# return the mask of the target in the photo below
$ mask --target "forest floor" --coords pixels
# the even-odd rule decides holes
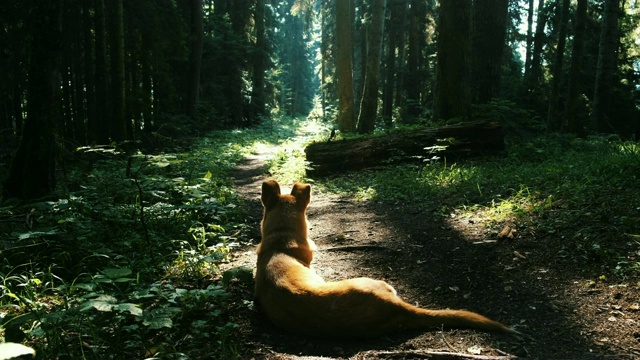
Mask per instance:
[[[328,281],[363,276],[386,280],[407,301],[426,308],[461,308],[478,312],[514,327],[529,336],[515,337],[464,330],[436,330],[425,332],[407,332],[370,340],[330,340],[309,338],[284,332],[271,325],[266,317],[257,311],[235,315],[234,321],[240,324],[241,344],[240,357],[250,359],[488,359],[514,358],[549,359],[625,359],[640,358],[640,282],[637,278],[613,282],[597,278],[598,269],[593,269],[594,280],[557,256],[558,250],[536,239],[536,232],[508,222],[489,229],[472,217],[453,214],[446,219],[407,202],[358,201],[319,191],[315,186],[308,212],[311,237],[319,247],[314,262],[316,271]],[[235,178],[237,189],[255,215],[248,221],[256,226],[255,243],[259,242],[259,223],[262,210],[259,198],[262,181],[268,178],[263,164],[276,153],[276,147],[264,146],[238,166]],[[247,266],[253,268],[256,260],[255,245],[238,252],[225,267]],[[239,284],[233,291],[235,297],[248,301],[253,300],[251,286]],[[314,182],[330,182],[329,177]]]

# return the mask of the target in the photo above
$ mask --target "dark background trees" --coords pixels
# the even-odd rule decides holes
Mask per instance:
[[[424,123],[453,118],[472,119],[479,106],[496,106],[509,100],[509,107],[531,111],[532,118],[544,119],[537,128],[574,133],[606,132],[628,137],[639,136],[639,94],[638,9],[635,2],[542,0],[516,1],[465,1],[454,4],[429,0],[346,1],[330,0],[247,0],[135,1],[73,0],[60,3],[60,30],[41,35],[38,26],[54,26],[33,18],[45,6],[36,2],[2,2],[0,6],[2,46],[0,60],[0,165],[5,170],[4,191],[8,196],[32,197],[47,191],[23,188],[25,169],[25,150],[36,151],[45,141],[33,141],[32,137],[47,139],[48,164],[36,162],[53,182],[64,155],[86,145],[117,145],[136,140],[142,146],[163,147],[166,140],[216,128],[254,126],[277,114],[300,117],[316,106],[320,114],[343,132],[370,132],[403,124]],[[51,188],[54,182],[39,187]]]

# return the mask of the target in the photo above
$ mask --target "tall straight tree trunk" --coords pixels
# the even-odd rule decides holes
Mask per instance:
[[[444,1],[440,3],[439,26],[439,33],[437,45],[437,61],[434,115],[434,119],[448,119],[458,117],[470,119],[470,89],[469,78],[470,46],[469,42],[470,34],[470,12],[471,0],[459,0],[457,1]]]
[[[82,32],[83,40],[84,62],[84,73],[86,90],[87,112],[87,143],[94,143],[97,130],[96,117],[96,103],[95,92],[96,86],[95,82],[94,57],[94,42],[92,32],[92,23],[90,7],[91,2],[87,1],[82,1],[82,10],[83,14],[82,19]]]
[[[268,51],[266,41],[266,36],[265,19],[266,13],[265,0],[256,0],[255,7],[255,30],[256,34],[255,53],[253,60],[252,95],[252,107],[251,116],[254,123],[261,117],[266,114],[265,103],[265,74],[267,62]]]
[[[322,118],[323,121],[326,121],[326,110],[327,102],[326,98],[327,86],[326,80],[327,70],[327,57],[328,39],[326,28],[326,24],[325,5],[324,1],[321,1],[320,12],[321,21],[321,25],[320,58],[321,69],[320,80],[320,87]]]
[[[62,0],[49,0],[30,4],[32,12],[30,16],[32,41],[30,49],[30,56],[27,101],[27,117],[20,145],[12,161],[8,176],[4,185],[5,198],[15,197],[25,199],[34,199],[47,194],[55,188],[55,124],[59,117],[60,105],[59,101],[60,81],[59,69],[61,60],[61,20],[63,5]]]
[[[618,24],[620,8],[620,0],[610,0],[605,2],[601,33],[600,37],[595,87],[593,99],[593,111],[590,128],[595,131],[602,132],[609,132],[614,130],[611,125],[608,116],[611,106],[612,95],[613,77],[617,67],[616,58],[619,39]]]
[[[95,60],[95,75],[96,87],[95,91],[96,101],[96,126],[97,130],[95,135],[97,144],[109,144],[111,135],[111,124],[108,117],[110,106],[110,101],[107,71],[106,29],[106,17],[104,0],[95,0]]]
[[[472,37],[472,71],[473,101],[479,103],[486,103],[500,95],[503,53],[505,48],[506,28],[509,0],[496,0],[494,1],[476,1],[473,6],[472,22],[473,26]]]
[[[351,41],[351,21],[352,15],[350,11],[350,0],[340,0],[335,2],[336,16],[336,67],[339,103],[337,121],[339,130],[346,133],[355,132],[356,126],[354,112],[354,99],[352,62]]]
[[[382,98],[383,103],[381,114],[385,122],[385,126],[390,128],[392,125],[394,98],[394,90],[396,75],[396,50],[398,46],[399,36],[402,32],[401,26],[400,7],[407,4],[394,1],[390,1],[388,6],[390,15],[390,22],[392,26],[386,26],[387,40],[387,52],[385,62],[386,73]]]
[[[564,66],[564,54],[565,48],[569,14],[569,10],[570,0],[562,0],[562,6],[559,14],[558,25],[558,35],[555,60],[553,66],[553,77],[547,119],[547,125],[550,130],[555,131],[559,130],[561,123],[561,119],[559,118],[560,98],[560,86],[562,82],[562,77]]]
[[[533,34],[533,18],[535,5],[535,0],[529,0],[528,3],[527,28],[527,37],[525,59],[525,72],[528,72],[531,66],[531,61],[534,35]]]
[[[582,67],[584,52],[588,0],[578,0],[574,26],[574,37],[568,89],[567,102],[565,114],[565,122],[562,129],[566,132],[582,134],[584,124],[579,124],[577,114],[579,88],[581,87]]]
[[[405,88],[404,84],[406,79],[405,73],[406,65],[407,32],[408,23],[409,1],[402,1],[399,10],[398,18],[400,19],[400,23],[392,25],[399,27],[398,37],[396,42],[398,51],[397,58],[397,62],[399,70],[396,78],[394,103],[396,108],[405,108]],[[402,115],[398,120],[402,121]]]
[[[411,0],[411,10],[409,16],[409,22],[407,72],[405,77],[404,86],[407,95],[406,112],[406,116],[410,119],[414,118],[420,115],[422,109],[421,94],[423,80],[421,74],[421,66],[422,52],[425,42],[424,31],[427,8],[424,0]]]
[[[126,119],[126,106],[125,91],[126,87],[125,70],[124,30],[123,0],[112,0],[113,10],[111,18],[111,24],[113,31],[111,40],[111,64],[112,96],[113,100],[112,107],[112,132],[113,140],[120,141],[128,139],[128,125]]]
[[[546,25],[547,17],[544,8],[544,0],[539,0],[538,3],[536,28],[533,43],[533,50],[531,56],[531,64],[529,68],[527,68],[524,77],[524,93],[525,101],[534,106],[537,103],[540,96],[540,84],[542,73],[541,60],[542,51],[544,44],[545,35],[544,30]]]
[[[379,83],[380,59],[383,34],[386,0],[374,0],[369,9],[371,21],[369,25],[367,62],[366,66],[364,86],[358,121],[358,132],[363,133],[369,133],[374,131],[377,112]]]
[[[200,78],[202,59],[204,35],[203,22],[203,9],[202,0],[189,0],[190,27],[189,41],[189,69],[186,99],[185,110],[185,114],[190,117],[194,117],[200,88]]]
[[[367,32],[368,25],[364,25],[364,21],[352,21],[352,48],[353,70],[354,96],[354,116],[358,115],[360,111],[360,107],[362,99],[367,62],[368,30]],[[366,10],[370,5],[363,0],[351,0],[352,5],[351,12],[356,19],[364,19],[368,11]],[[357,122],[357,118],[354,120]]]

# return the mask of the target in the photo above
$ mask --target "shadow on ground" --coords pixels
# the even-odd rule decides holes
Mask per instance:
[[[532,234],[518,238],[485,242],[496,235],[473,224],[473,219],[446,219],[431,212],[412,207],[411,203],[390,204],[381,202],[355,203],[330,194],[314,193],[309,210],[310,236],[320,246],[315,261],[316,270],[328,281],[360,276],[367,276],[388,281],[406,301],[428,308],[461,308],[478,312],[517,328],[532,338],[517,338],[465,330],[441,330],[405,333],[366,341],[313,339],[285,333],[275,328],[258,311],[249,314],[243,336],[253,358],[289,359],[294,358],[414,358],[406,352],[417,349],[428,349],[491,357],[508,355],[538,359],[570,359],[633,358],[631,345],[640,338],[637,332],[620,341],[601,335],[598,329],[615,326],[622,332],[632,331],[633,322],[613,321],[603,304],[608,304],[607,293],[599,290],[598,286],[586,288],[578,285],[586,277],[566,260],[553,257],[555,244],[546,244]],[[254,222],[257,226],[261,213],[259,201],[261,183],[265,178],[262,165],[263,156],[254,161],[250,159],[240,166],[236,178],[239,192],[255,210]],[[247,253],[238,262],[251,265],[255,262],[255,254]]]

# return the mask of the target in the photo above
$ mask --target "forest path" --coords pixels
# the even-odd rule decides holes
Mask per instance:
[[[372,200],[356,202],[352,198],[323,192],[315,184],[331,182],[331,177],[313,180],[311,203],[308,210],[310,237],[319,246],[312,266],[326,281],[365,276],[383,280],[391,284],[404,300],[425,308],[459,308],[480,312],[535,337],[525,339],[466,330],[442,330],[403,333],[370,340],[339,340],[317,339],[286,333],[276,328],[257,310],[234,315],[233,321],[239,323],[243,351],[240,358],[259,359],[500,359],[520,357],[536,359],[632,359],[638,339],[634,321],[613,323],[602,307],[611,302],[633,301],[632,289],[610,287],[603,283],[586,288],[576,281],[575,269],[554,265],[554,251],[535,239],[535,234],[522,231],[515,240],[497,240],[502,223],[489,228],[473,217],[441,214],[439,204],[430,204],[428,208],[417,206],[410,200],[393,203]],[[231,262],[223,268],[242,266],[254,268],[256,260],[255,248],[260,239],[259,224],[262,213],[260,195],[262,182],[272,177],[265,171],[265,163],[280,152],[278,145],[261,145],[238,166],[233,180],[252,215],[247,221],[255,231],[252,236],[255,245],[234,253]],[[243,301],[253,301],[253,289],[247,284],[235,296]],[[292,184],[280,183],[284,194]]]
[[[308,213],[310,228],[310,237],[315,241],[319,248],[314,257],[314,269],[327,280],[336,280],[353,277],[366,276],[384,280],[392,284],[405,299],[418,305],[419,295],[411,285],[412,280],[403,279],[402,271],[411,271],[414,265],[405,266],[404,262],[421,263],[418,259],[407,260],[403,255],[406,246],[401,244],[404,235],[392,226],[387,226],[386,211],[401,211],[401,203],[394,209],[385,209],[381,211],[367,202],[356,202],[339,196],[317,191],[314,187]],[[267,319],[257,312],[253,312],[241,331],[246,338],[245,344],[254,351],[246,356],[258,359],[357,359],[408,358],[429,356],[426,349],[449,353],[456,353],[461,356],[448,358],[464,358],[463,353],[500,357],[506,353],[493,347],[486,339],[490,339],[490,335],[470,332],[471,336],[461,340],[458,335],[465,331],[429,332],[419,336],[415,333],[370,340],[334,340],[312,339],[285,333],[271,325]],[[238,193],[251,208],[252,218],[247,220],[256,230],[254,242],[259,243],[259,223],[262,211],[260,200],[261,185],[264,180],[271,178],[265,169],[265,163],[279,152],[278,146],[261,144],[237,166],[233,179]],[[254,268],[256,260],[255,245],[236,255],[228,267],[245,266]],[[280,183],[283,193],[289,192],[291,184]],[[423,246],[414,244],[412,250]]]

